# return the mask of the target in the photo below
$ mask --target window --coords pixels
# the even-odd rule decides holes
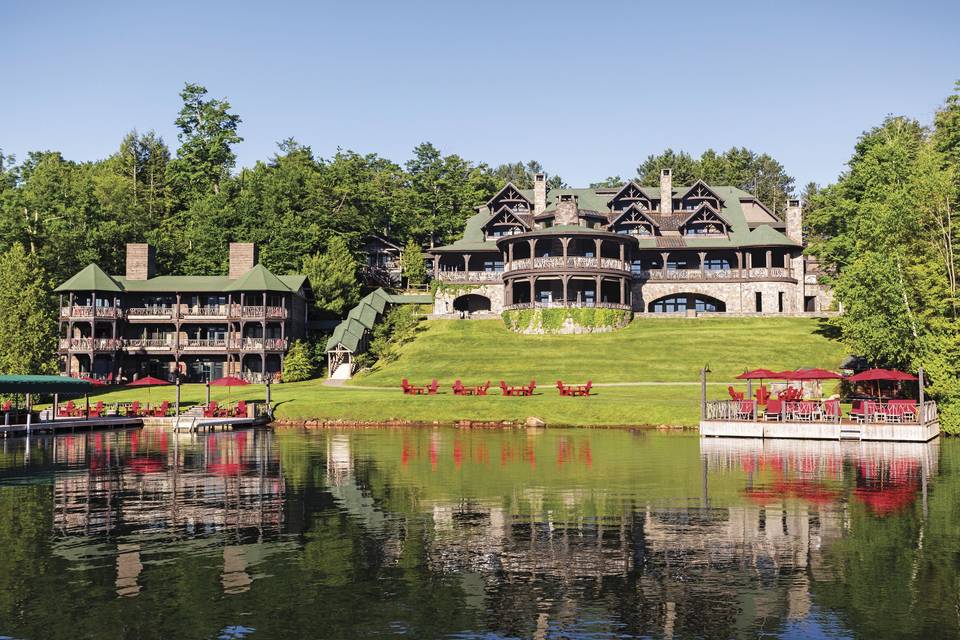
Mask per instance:
[[[690,294],[664,298],[652,302],[649,306],[649,311],[655,313],[682,313],[688,310],[694,310],[698,312],[725,312],[725,304],[721,301],[709,297]]]
[[[552,292],[549,290],[543,290],[538,292],[537,293],[537,302],[548,303],[552,301]]]
[[[669,258],[667,263],[667,267],[668,271],[672,271],[691,268],[690,264],[686,258]]]
[[[785,309],[785,305],[784,292],[780,291],[782,292],[778,292],[778,312],[783,313]]]
[[[759,313],[763,311],[762,293],[758,291],[755,294],[755,311]]]
[[[717,271],[728,270],[731,268],[731,264],[729,260],[725,258],[707,258],[704,262],[705,269],[709,271]]]
[[[654,302],[652,306],[652,311],[656,313],[686,312],[687,306],[687,297],[674,297],[672,298],[666,298]]]
[[[718,305],[712,301],[706,299],[700,298],[696,298],[694,301],[694,307],[696,311],[701,312],[714,312],[718,311]]]
[[[501,258],[497,260],[485,260],[483,263],[483,271],[492,272],[502,272],[504,268],[504,264]]]

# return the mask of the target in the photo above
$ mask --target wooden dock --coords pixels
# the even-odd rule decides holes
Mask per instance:
[[[34,422],[29,425],[25,423],[5,425],[0,426],[0,437],[4,437],[41,434],[69,433],[88,430],[137,428],[143,426],[143,419],[139,417],[107,416],[109,417],[92,417],[88,419],[80,418],[49,420]]]
[[[940,433],[939,422],[928,422],[923,424],[861,423],[847,421],[837,422],[792,422],[732,420],[701,420],[699,429],[701,436],[708,437],[771,438],[791,439],[826,440],[886,441],[897,442],[926,442],[938,437]]]

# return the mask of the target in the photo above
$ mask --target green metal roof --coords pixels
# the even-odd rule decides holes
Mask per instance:
[[[93,390],[93,386],[90,382],[64,376],[50,375],[2,375],[0,379],[0,393],[9,394],[42,393],[74,393],[81,394],[88,393]]]
[[[291,292],[290,288],[265,267],[261,264],[257,264],[238,279],[233,281],[224,291],[254,291]]]
[[[138,293],[167,293],[184,292],[211,293],[249,291],[270,291],[299,293],[306,282],[306,275],[291,275],[277,276],[261,265],[256,266],[240,278],[232,279],[225,275],[195,276],[162,275],[145,280],[132,280],[122,276],[108,276],[96,264],[91,264],[62,284],[54,291],[104,291]]]
[[[90,291],[121,292],[122,290],[118,283],[101,269],[98,265],[92,263],[86,267],[59,286],[54,290],[55,292],[76,291]]]
[[[386,293],[383,289],[376,289],[359,301],[357,305],[348,312],[347,316],[334,330],[326,345],[328,351],[336,348],[338,344],[355,353],[367,332],[371,331],[377,322],[390,304],[427,304],[433,301],[433,296],[428,294],[406,295],[394,295]]]
[[[729,237],[717,238],[700,238],[693,236],[684,236],[684,246],[703,248],[730,248],[756,246],[800,246],[782,233],[775,230],[772,225],[782,224],[779,220],[766,224],[760,224],[752,231],[741,206],[740,199],[754,199],[753,195],[737,187],[706,185],[725,203],[718,212],[731,226]],[[430,249],[436,253],[494,251],[498,238],[487,240],[482,229],[492,214],[485,206],[478,213],[468,219],[462,237],[452,244]],[[609,211],[608,203],[617,191],[612,189],[560,189],[550,190],[547,195],[546,211],[554,210],[560,195],[569,194],[577,196],[578,209],[586,211],[594,211],[605,214]],[[562,232],[568,226],[559,226],[527,233],[544,234]],[[639,239],[639,248],[656,248],[656,239]],[[673,191],[674,197],[689,191],[693,186],[674,186]],[[655,187],[640,187],[647,193],[658,199],[659,195]],[[522,195],[533,201],[533,190],[521,190]],[[581,227],[571,227],[582,232],[588,229]],[[656,218],[657,213],[651,212],[651,217]]]

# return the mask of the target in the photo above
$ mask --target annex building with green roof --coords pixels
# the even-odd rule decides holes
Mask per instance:
[[[509,182],[468,220],[462,237],[448,245],[431,248],[433,278],[448,286],[438,288],[434,311],[439,317],[541,307],[608,307],[643,314],[729,313],[774,315],[826,312],[832,305],[832,293],[817,280],[817,264],[804,255],[801,201],[789,200],[781,217],[752,194],[737,187],[712,185],[700,181],[684,186],[672,185],[672,171],[663,169],[659,186],[650,187],[632,181],[615,187],[548,189],[545,174],[536,174],[533,189],[519,189]]]
[[[60,326],[59,353],[62,373],[73,376],[86,376],[113,381],[131,380],[149,375],[169,380],[207,381],[224,376],[238,376],[254,382],[278,378],[291,342],[306,335],[309,283],[304,275],[276,275],[259,262],[257,247],[251,243],[230,243],[227,275],[157,275],[154,249],[145,243],[127,244],[125,274],[111,275],[92,263],[54,289],[60,296]]]

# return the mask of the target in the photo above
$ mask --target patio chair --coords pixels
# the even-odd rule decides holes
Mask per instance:
[[[766,387],[761,385],[755,392],[755,398],[759,405],[766,405],[770,397],[769,391]]]
[[[864,422],[866,415],[865,417],[864,400],[852,400],[851,404],[851,408],[848,414],[851,419],[859,423]]]
[[[71,400],[66,403],[67,404],[59,409],[59,417],[69,417],[74,415],[75,409],[74,402]],[[10,403],[8,402],[4,404],[4,411],[6,412],[10,410]]]
[[[140,405],[139,401],[133,401],[130,407],[126,411],[126,416],[130,417],[140,416]]]
[[[153,416],[156,417],[166,417],[169,407],[169,401],[163,401],[159,406],[154,409]]]
[[[476,395],[486,396],[488,390],[490,386],[490,381],[489,380],[484,383],[486,384],[477,387],[476,391]]]
[[[531,379],[529,386],[524,389],[524,395],[528,396],[533,394],[533,392],[537,386],[535,380]]]
[[[830,422],[839,423],[842,417],[842,413],[839,400],[826,400],[824,403],[824,418]]]
[[[753,400],[741,400],[737,402],[736,415],[736,419],[743,420],[752,420],[754,416],[754,410],[755,406]]]
[[[245,400],[239,400],[235,409],[234,417],[247,417],[248,413],[247,406]]]
[[[764,416],[764,421],[783,421],[783,401],[779,399],[768,399]]]
[[[94,408],[90,409],[89,417],[101,417],[104,407],[104,401],[98,401]]]
[[[569,387],[565,387],[562,381],[558,380],[556,384],[557,387],[561,396],[565,396],[569,395],[570,391]]]
[[[452,386],[453,395],[461,396],[466,395],[466,390],[460,379],[457,379]]]
[[[504,396],[508,396],[512,395],[512,389],[506,385],[504,381],[500,379],[499,385]]]
[[[218,416],[218,405],[216,401],[211,401],[203,411],[203,417],[211,418]]]
[[[439,384],[437,379],[433,379],[430,385],[427,389],[427,393],[430,395],[434,395],[437,394]]]
[[[415,387],[411,385],[408,381],[408,379],[404,378],[401,383],[402,389],[404,394],[409,395],[416,395],[422,392],[421,388]]]
[[[586,384],[580,392],[580,395],[589,397],[592,387],[592,380],[588,380]]]

